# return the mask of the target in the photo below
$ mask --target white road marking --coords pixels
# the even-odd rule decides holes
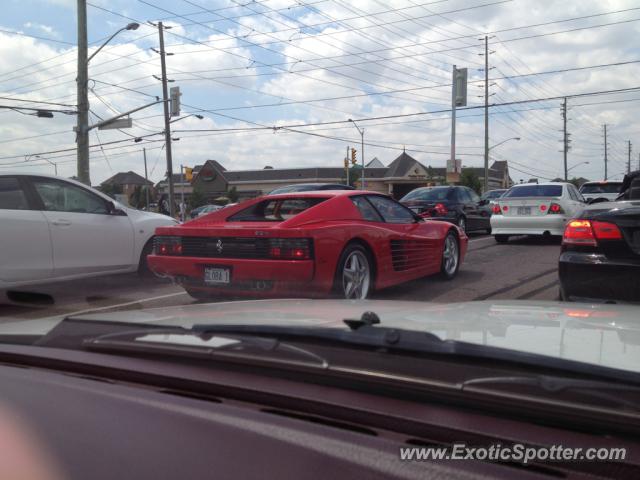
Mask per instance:
[[[97,312],[114,308],[119,308],[146,302],[154,301],[181,295],[185,295],[188,293],[185,291],[152,297],[144,298],[124,303],[88,309],[77,311],[70,313],[65,313],[64,316],[72,316],[94,312]]]

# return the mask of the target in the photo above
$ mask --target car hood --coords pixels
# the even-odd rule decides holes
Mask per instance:
[[[609,212],[614,213],[619,212],[625,214],[640,213],[640,200],[628,200],[626,201],[614,201],[597,203],[585,206],[583,212],[591,214],[596,214],[604,212]]]
[[[510,349],[636,372],[640,371],[640,324],[638,320],[638,307],[629,305],[588,304],[555,302],[491,301],[444,304],[392,301],[292,300],[281,299],[207,304],[197,304],[175,307],[128,311],[79,314],[71,318],[86,320],[188,327],[198,324],[306,325],[314,327],[348,328],[342,320],[360,318],[364,311],[374,311],[381,320],[381,326],[431,332],[441,338]],[[0,334],[45,333],[63,319],[59,317],[39,320],[0,324]]]

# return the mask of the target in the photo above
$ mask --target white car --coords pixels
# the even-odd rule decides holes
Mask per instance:
[[[614,202],[620,193],[622,186],[622,182],[608,181],[598,181],[596,182],[585,182],[580,188],[580,192],[586,201],[601,198]]]
[[[114,201],[109,197],[76,181],[41,174],[1,173],[0,181],[0,293],[10,288],[34,285],[54,281],[117,273],[133,272],[146,269],[146,257],[152,250],[152,240],[156,227],[174,225],[178,222],[167,216],[128,208]]]
[[[511,187],[503,196],[494,201],[493,212],[491,219],[491,227],[495,240],[499,243],[505,243],[512,235],[530,235],[563,236],[566,222],[573,217],[581,212],[585,206],[585,201],[573,184],[556,182],[536,184],[522,184]]]

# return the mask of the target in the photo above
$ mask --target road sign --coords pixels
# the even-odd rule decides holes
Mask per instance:
[[[456,69],[455,82],[455,101],[456,107],[462,107],[467,105],[467,68],[460,69]]]
[[[118,118],[120,119],[115,119],[107,123],[98,126],[98,129],[101,130],[115,129],[132,128],[132,118]]]

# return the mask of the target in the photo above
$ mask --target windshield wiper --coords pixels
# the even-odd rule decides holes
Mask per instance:
[[[305,349],[285,343],[277,339],[243,335],[230,332],[216,336],[178,327],[174,328],[147,330],[134,330],[101,335],[97,337],[84,340],[82,344],[85,349],[110,353],[116,352],[122,353],[158,354],[201,359],[219,358],[254,363],[272,363],[280,365],[309,367],[327,369],[329,365],[325,359],[314,353]]]
[[[345,319],[344,323],[350,328],[330,327],[316,327],[305,325],[210,324],[195,324],[190,330],[202,334],[232,334],[255,335],[288,339],[325,341],[346,346],[356,346],[417,354],[431,354],[452,356],[461,358],[480,359],[530,366],[543,369],[604,377],[608,379],[640,384],[638,373],[524,351],[453,340],[444,340],[430,332],[382,326],[379,317],[373,312],[365,312],[360,319]]]
[[[547,393],[556,393],[570,391],[580,391],[580,394],[621,405],[637,411],[640,405],[638,401],[630,401],[619,396],[615,392],[631,394],[640,394],[640,388],[633,386],[604,381],[540,375],[532,376],[512,376],[484,377],[467,380],[461,383],[461,391],[475,391],[484,390],[484,386],[499,385],[520,385],[538,388]]]

